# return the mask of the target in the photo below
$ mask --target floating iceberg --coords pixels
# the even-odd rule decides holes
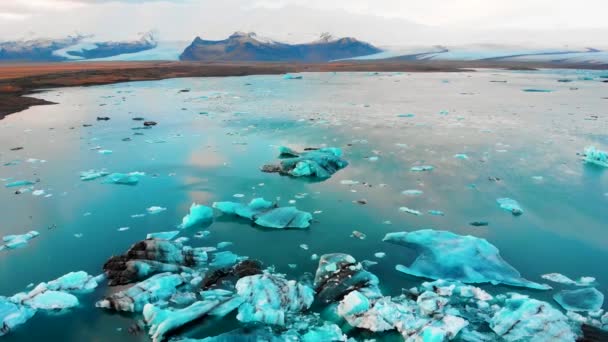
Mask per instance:
[[[423,194],[423,191],[414,189],[409,189],[411,190],[406,190],[402,191],[402,194],[408,196],[419,196]]]
[[[509,211],[515,216],[519,216],[523,214],[523,210],[520,206],[518,202],[512,199],[508,198],[500,198],[496,200],[500,207],[501,208],[505,210]]]
[[[23,305],[15,304],[5,297],[0,296],[0,336],[7,334],[17,326],[23,324],[32,317],[36,312],[36,310]]]
[[[244,303],[239,307],[237,318],[240,321],[245,323],[252,322],[257,322],[274,325],[285,325],[285,318],[287,314],[300,312],[309,308],[314,299],[314,292],[312,288],[292,280],[288,281],[281,275],[266,273],[262,274],[244,277],[238,280],[236,287],[238,295],[245,299]]]
[[[133,185],[137,185],[139,181],[139,177],[144,174],[140,172],[132,172],[127,174],[121,173],[113,173],[109,175],[104,179],[103,183],[106,184]]]
[[[262,172],[275,173],[297,177],[309,177],[321,180],[328,179],[339,170],[348,166],[348,162],[341,158],[342,154],[341,149],[332,147],[316,149],[308,148],[303,152],[298,152],[286,147],[280,147],[280,153],[279,158],[282,160],[277,164],[269,164],[262,167]]]
[[[146,209],[146,210],[148,213],[152,215],[157,214],[161,212],[166,211],[167,208],[158,206],[152,206]]]
[[[170,240],[177,236],[181,232],[177,231],[167,231],[165,232],[161,232],[151,233],[147,234],[146,239],[155,239],[166,240]]]
[[[542,93],[548,93],[553,92],[553,90],[545,89],[527,88],[522,90],[525,92]]]
[[[28,241],[40,235],[40,233],[33,230],[27,233],[18,235],[8,235],[3,237],[1,241],[5,243],[0,246],[0,251],[4,249],[13,249],[25,247],[28,243]]]
[[[283,79],[288,80],[299,80],[303,79],[303,77],[302,75],[286,74],[284,76],[283,74]]]
[[[547,303],[533,299],[520,295],[515,295],[511,298],[506,300],[505,306],[496,313],[490,321],[490,328],[503,339],[506,341],[557,341],[570,342],[576,340],[576,336],[572,331],[568,321],[567,317]]]
[[[182,220],[182,225],[181,223],[180,228],[184,229],[189,228],[195,226],[202,225],[206,223],[210,223],[213,219],[213,212],[212,208],[203,205],[199,205],[195,203],[193,203],[190,208],[189,214],[185,216]]]
[[[423,214],[420,211],[406,207],[401,207],[400,206],[399,211],[411,214],[416,216],[420,216]]]
[[[25,180],[18,180],[20,181],[16,181],[9,183],[5,184],[5,187],[8,188],[17,187],[34,185],[36,183],[31,181]]]
[[[608,168],[608,153],[607,153],[603,151],[599,150],[592,146],[585,148],[584,157],[585,155],[584,162]]]
[[[143,311],[144,321],[150,326],[149,334],[154,342],[163,342],[168,333],[196,320],[206,316],[215,316],[222,317],[234,310],[242,303],[244,299],[237,296],[233,296],[230,291],[215,290],[217,291],[207,291],[200,294],[205,300],[196,302],[185,308],[176,310],[168,309],[162,309],[151,304],[145,304]]]
[[[410,168],[410,171],[414,172],[418,172],[431,171],[435,168],[434,167],[430,165],[423,165],[419,166],[414,166]]]
[[[468,160],[469,158],[467,154],[455,154],[453,157],[457,159]]]
[[[588,286],[594,283],[596,279],[593,277],[581,277],[576,281],[562,274],[558,273],[548,273],[550,274],[545,274],[541,276],[544,279],[554,282],[569,285],[584,286]]]
[[[194,269],[199,268],[206,264],[208,257],[204,248],[194,248],[170,241],[151,239],[141,241],[131,246],[125,254],[111,257],[103,266],[104,271],[109,280],[109,285],[111,286],[127,284],[147,277],[156,273],[165,272],[192,273]]]
[[[558,303],[566,310],[571,311],[597,311],[601,309],[604,301],[604,295],[595,288],[583,288],[585,289],[569,290],[563,290],[553,296],[554,300]]]
[[[168,273],[159,273],[125,290],[113,294],[97,302],[96,307],[118,311],[135,312],[141,312],[146,304],[156,303],[162,301],[167,301],[177,292],[177,288],[184,284],[188,283],[191,279],[191,275],[184,273],[184,275]]]
[[[464,283],[484,283],[501,284],[543,290],[551,289],[548,285],[535,283],[522,278],[518,271],[502,259],[497,248],[486,240],[468,235],[462,236],[446,231],[439,231],[427,229],[410,232],[389,233],[384,237],[384,241],[415,248],[419,253],[415,261],[408,267],[401,265],[395,266],[398,271],[414,276],[435,279],[442,279],[460,281]]]
[[[96,170],[92,169],[87,171],[82,171],[80,174],[80,180],[83,181],[89,181],[97,179],[103,177],[107,176],[109,173],[104,170]]]
[[[262,198],[255,198],[247,205],[235,202],[214,202],[213,207],[225,214],[235,215],[252,220],[258,225],[268,228],[282,229],[285,228],[308,228],[312,219],[312,215],[307,212],[301,211],[294,207],[277,207],[277,205]]]

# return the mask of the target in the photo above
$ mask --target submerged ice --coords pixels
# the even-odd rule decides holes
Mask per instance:
[[[502,259],[497,248],[486,240],[468,235],[464,236],[445,231],[439,231],[427,229],[410,232],[389,233],[385,236],[384,241],[416,249],[419,253],[417,258],[409,267],[397,264],[396,269],[401,272],[414,276],[435,279],[457,280],[466,283],[482,283],[503,284],[542,290],[551,289],[548,285],[539,284],[523,279],[518,271]]]

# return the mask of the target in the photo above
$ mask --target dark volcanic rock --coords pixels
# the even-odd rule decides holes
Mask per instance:
[[[219,284],[224,281],[229,280],[235,282],[242,277],[254,275],[262,273],[262,263],[255,260],[244,260],[234,266],[229,268],[219,269],[207,275],[203,281],[201,289],[206,290]]]
[[[154,121],[146,121],[142,124],[147,127],[148,127],[157,125],[158,124]]]
[[[354,38],[348,38],[334,39],[325,33],[320,40],[305,44],[291,44],[261,40],[253,33],[236,32],[225,40],[216,41],[204,40],[198,36],[185,50],[180,56],[180,60],[197,61],[287,61],[310,62],[325,62],[338,59],[357,57],[377,53],[381,50],[367,43],[359,41]]]

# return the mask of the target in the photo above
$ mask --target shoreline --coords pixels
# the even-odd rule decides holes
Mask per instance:
[[[310,72],[474,72],[476,68],[485,68],[511,70],[536,70],[540,68],[567,69],[593,69],[597,70],[608,69],[608,65],[587,65],[547,63],[484,61],[371,61],[370,60],[308,64],[302,63],[268,62],[248,62],[238,63],[216,62],[212,63],[192,62],[91,62],[0,64],[0,121],[7,116],[27,109],[33,106],[55,104],[48,101],[29,96],[48,88],[101,85],[135,81],[146,81],[190,77],[219,77],[261,75],[275,75],[287,73]]]

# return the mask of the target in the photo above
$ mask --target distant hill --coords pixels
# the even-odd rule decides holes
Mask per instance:
[[[145,33],[139,39],[134,41],[114,42],[100,42],[93,40],[93,36],[86,36],[80,35],[57,39],[42,39],[20,40],[0,42],[0,61],[15,61],[34,62],[55,61],[78,60],[109,57],[129,53],[139,52],[155,48],[157,44],[156,40],[152,33]]]
[[[287,61],[310,62],[325,62],[333,60],[369,55],[381,52],[381,50],[368,43],[362,42],[354,38],[345,38],[335,39],[327,34],[322,35],[320,40],[304,44],[288,44],[260,38],[254,33],[248,33],[236,32],[227,39],[218,41],[204,40],[198,37],[181,54],[180,59],[187,61]]]

